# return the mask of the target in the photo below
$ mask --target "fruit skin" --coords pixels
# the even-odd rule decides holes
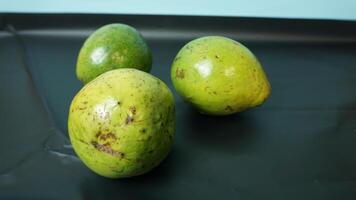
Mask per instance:
[[[147,73],[134,69],[118,69],[104,73],[83,87],[74,98],[70,107],[68,122],[68,129],[71,142],[76,153],[85,164],[85,165],[98,174],[110,178],[121,178],[135,176],[148,172],[160,163],[168,154],[173,143],[175,127],[175,105],[173,96],[170,90],[162,81]]]
[[[214,115],[226,115],[242,111],[246,109],[260,105],[268,98],[271,90],[270,84],[259,62],[253,54],[246,47],[239,43],[228,38],[217,36],[208,36],[193,40],[184,46],[179,52],[172,63],[171,74],[171,78],[174,86],[179,95],[180,95],[203,113]]]
[[[135,68],[146,72],[150,71],[152,63],[152,58],[150,50],[140,33],[130,26],[123,24],[116,23],[103,26],[90,35],[88,39],[86,40],[79,53],[78,60],[77,58],[76,72],[78,79],[85,84],[92,80],[103,73],[113,69],[124,68]]]

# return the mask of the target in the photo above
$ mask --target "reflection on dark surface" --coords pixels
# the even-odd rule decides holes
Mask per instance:
[[[187,139],[194,143],[200,148],[202,147],[208,150],[214,150],[221,151],[227,153],[235,153],[240,154],[244,147],[251,142],[256,139],[258,133],[257,129],[259,128],[258,121],[251,116],[251,114],[247,112],[245,113],[238,113],[233,115],[223,116],[211,116],[199,113],[197,110],[190,106],[189,106],[187,111],[186,111],[183,123],[185,123],[184,127],[189,127],[190,131],[183,131]]]

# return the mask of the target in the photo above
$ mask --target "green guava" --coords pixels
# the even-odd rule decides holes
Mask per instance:
[[[268,97],[271,90],[271,86],[261,65],[257,59],[251,51],[241,44],[231,39],[217,36],[209,36],[196,39],[185,45],[179,52],[172,63],[171,74],[172,81],[177,93],[203,113],[214,115],[226,115],[242,111],[262,104]]]
[[[146,72],[150,71],[152,63],[152,58],[150,50],[140,33],[132,27],[124,24],[116,23],[103,26],[90,35],[88,39],[86,40],[79,53],[78,60],[77,58],[76,72],[78,79],[85,84],[92,80],[101,74],[110,70],[121,68],[135,68]]]
[[[173,96],[170,90],[162,81],[147,73],[136,69],[116,69],[103,74],[84,86],[74,98],[70,107],[68,122],[68,129],[71,142],[76,153],[86,166],[98,174],[110,178],[121,178],[135,176],[148,172],[160,163],[168,154],[173,143],[175,127],[175,105]]]

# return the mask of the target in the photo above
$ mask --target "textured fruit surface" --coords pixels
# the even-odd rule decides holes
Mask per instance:
[[[266,76],[262,67],[256,57],[243,45],[233,40],[224,37],[214,36],[207,36],[191,41],[182,48],[174,59],[171,70],[171,79],[178,94],[197,108],[203,113],[215,115],[226,115],[242,111],[246,109],[260,105],[268,98],[271,90],[270,84]]]
[[[117,69],[105,73],[84,86],[74,98],[70,107],[68,123],[69,136],[74,149],[77,154],[84,163],[96,173],[106,177],[115,178],[129,177],[142,174],[150,170],[159,164],[168,154],[170,150],[174,139],[175,119],[175,108],[173,95],[167,86],[160,80],[145,72],[134,69]]]
[[[76,69],[77,78],[84,83],[87,83],[101,74],[113,69],[124,68],[134,68],[149,72],[152,64],[152,59],[150,50],[143,38],[133,27],[123,24],[110,24],[102,27],[97,30],[86,40],[79,53]]]

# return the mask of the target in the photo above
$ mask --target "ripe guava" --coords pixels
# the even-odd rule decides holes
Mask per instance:
[[[151,52],[144,39],[137,30],[130,26],[123,24],[116,23],[103,26],[90,35],[85,42],[80,51],[77,61],[76,72],[78,79],[85,84],[92,80],[101,74],[110,70],[121,68],[135,68],[147,72],[151,71],[152,59]]]
[[[71,142],[76,153],[86,166],[98,174],[110,178],[119,178],[135,176],[148,172],[160,163],[168,154],[173,143],[175,127],[175,105],[173,96],[170,90],[162,81],[147,73],[136,69],[117,69],[104,73],[83,87],[74,98],[70,107],[68,122],[68,129]]]
[[[271,86],[261,65],[252,52],[240,43],[228,38],[216,36],[209,36],[196,39],[190,42],[183,47],[176,56],[172,64],[171,73],[171,78],[177,93],[203,113],[214,115],[226,115],[242,111],[262,104],[268,97],[271,90]]]

